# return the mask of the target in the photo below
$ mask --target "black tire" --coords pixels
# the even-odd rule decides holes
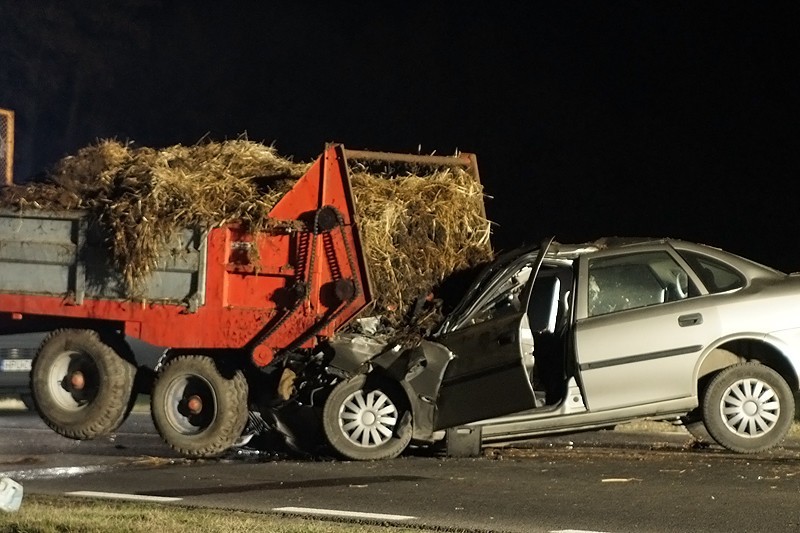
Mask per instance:
[[[328,441],[335,451],[345,458],[355,460],[374,460],[394,458],[400,455],[409,444],[412,434],[411,414],[406,397],[399,386],[387,380],[376,380],[360,375],[347,381],[341,382],[332,390],[325,403],[322,417],[323,431]]]
[[[683,426],[695,440],[697,442],[703,444],[715,444],[716,442],[706,428],[701,416],[700,410],[696,410],[680,418]]]
[[[720,371],[709,383],[703,398],[702,407],[703,420],[710,435],[725,448],[741,453],[754,453],[766,450],[779,444],[783,440],[791,426],[794,415],[794,398],[788,384],[777,372],[766,366],[758,363],[750,362],[730,366]]]
[[[47,425],[61,435],[78,440],[86,440],[109,434],[117,429],[124,421],[129,411],[136,371],[136,367],[103,342],[94,330],[55,330],[44,339],[33,361],[31,373],[31,386],[36,410]]]
[[[206,458],[217,457],[235,444],[245,428],[248,417],[248,386],[242,370],[232,370],[223,375],[213,359],[203,356],[180,356],[168,362],[157,376],[151,395],[151,414],[156,427],[163,440],[174,450],[185,456],[195,458]]]

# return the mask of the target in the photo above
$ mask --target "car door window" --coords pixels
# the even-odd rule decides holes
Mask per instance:
[[[531,265],[526,265],[511,275],[488,294],[484,295],[484,301],[467,320],[467,325],[476,325],[491,320],[522,312],[523,306],[520,300],[524,288],[530,277],[532,270]]]
[[[588,316],[595,316],[674,301],[681,300],[697,293],[686,272],[669,253],[658,251],[597,258],[589,261],[588,305]]]

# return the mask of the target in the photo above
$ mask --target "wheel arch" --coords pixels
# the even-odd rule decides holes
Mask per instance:
[[[429,442],[433,440],[433,429],[436,410],[432,399],[427,400],[428,396],[416,388],[412,380],[405,379],[409,367],[413,366],[416,352],[411,351],[391,360],[391,364],[386,364],[380,358],[373,360],[369,374],[373,375],[393,384],[404,395],[412,415],[411,420],[414,441]]]
[[[698,395],[702,392],[703,384],[708,382],[718,371],[735,364],[750,361],[756,361],[771,368],[781,375],[793,391],[797,391],[800,387],[800,381],[796,372],[788,357],[776,346],[760,338],[752,337],[738,337],[724,340],[713,347],[702,359],[697,367],[695,383],[698,387]]]
[[[365,373],[367,380],[376,379],[388,384],[396,392],[400,392],[407,405],[412,411],[412,420],[416,416],[413,390],[408,383],[403,380],[397,378],[397,376],[390,371],[380,366],[374,366],[370,372]]]

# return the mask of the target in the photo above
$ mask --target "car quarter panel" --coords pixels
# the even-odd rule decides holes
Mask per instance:
[[[771,332],[764,337],[764,341],[775,347],[786,359],[792,370],[793,376],[784,376],[794,378],[789,380],[789,384],[795,388],[795,390],[800,390],[800,326],[794,328]]]

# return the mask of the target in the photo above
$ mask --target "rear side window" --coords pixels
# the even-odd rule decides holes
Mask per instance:
[[[685,250],[680,250],[679,253],[695,272],[710,294],[718,293],[740,288],[747,284],[744,276],[728,265],[704,255]]]

